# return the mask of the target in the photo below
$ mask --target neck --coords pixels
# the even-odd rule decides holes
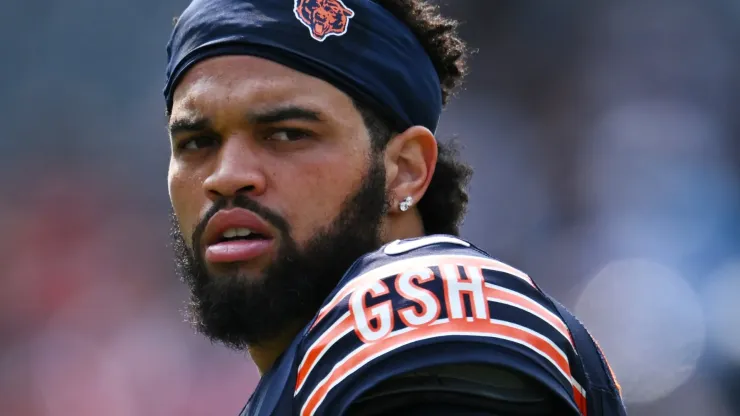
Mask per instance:
[[[398,214],[390,215],[386,217],[382,235],[385,243],[399,239],[404,239],[424,236],[425,234],[423,223],[418,209],[413,208],[412,210]]]
[[[276,338],[261,343],[248,346],[248,352],[252,360],[256,365],[261,376],[270,370],[280,356],[289,346],[300,330],[297,325],[293,325]]]

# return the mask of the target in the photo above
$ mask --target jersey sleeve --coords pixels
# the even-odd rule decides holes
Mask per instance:
[[[402,255],[380,264],[360,269],[337,290],[321,310],[304,336],[296,379],[293,405],[301,416],[332,414],[341,414],[365,392],[387,380],[435,366],[462,364],[485,365],[508,369],[537,381],[566,404],[576,414],[586,414],[586,394],[578,381],[582,376],[571,363],[578,359],[568,329],[549,300],[524,273],[470,248],[465,250],[436,250]]]

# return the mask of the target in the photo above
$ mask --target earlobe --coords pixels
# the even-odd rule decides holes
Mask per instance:
[[[435,169],[438,147],[433,134],[426,128],[419,126],[415,126],[392,138],[386,149],[387,182],[390,194],[394,196],[395,206],[401,212],[408,210],[412,205],[414,201],[419,201],[425,193]]]

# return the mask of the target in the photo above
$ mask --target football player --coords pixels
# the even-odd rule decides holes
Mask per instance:
[[[527,274],[497,260],[458,236],[468,199],[465,188],[473,171],[458,159],[453,147],[437,140],[435,133],[442,109],[465,72],[466,47],[457,35],[455,22],[440,15],[437,8],[421,0],[194,0],[179,18],[169,43],[165,90],[171,151],[168,179],[177,262],[183,279],[191,289],[190,319],[203,334],[230,347],[247,350],[260,371],[262,379],[241,414],[254,415],[625,415],[620,394],[603,355],[587,331],[566,309],[542,292]]]

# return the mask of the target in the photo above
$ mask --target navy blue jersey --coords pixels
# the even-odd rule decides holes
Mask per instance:
[[[470,364],[491,365],[512,370],[538,382],[564,403],[574,415],[625,415],[616,382],[599,348],[585,329],[568,311],[541,291],[528,275],[491,257],[467,242],[451,236],[437,235],[393,242],[355,261],[317,314],[259,383],[241,416],[284,415],[341,415],[364,393],[385,380],[426,368],[451,364]]]

